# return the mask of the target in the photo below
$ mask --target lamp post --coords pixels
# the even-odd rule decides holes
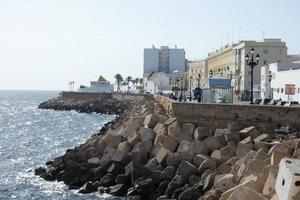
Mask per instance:
[[[258,53],[255,58],[256,61],[254,61],[254,48],[251,48],[250,53],[251,59],[248,54],[245,57],[246,63],[251,69],[251,97],[250,95],[251,104],[253,104],[253,68],[258,65],[260,57]]]
[[[200,86],[201,74],[198,74],[197,83],[199,84],[197,85],[199,89]]]
[[[178,94],[178,82],[180,81],[178,77],[177,76],[175,80],[176,82],[176,92],[175,93],[177,98]]]
[[[191,103],[192,99],[192,94],[191,89],[192,85],[191,87],[192,81],[192,76],[190,76],[190,95],[189,99]]]
[[[270,70],[268,74],[269,88],[269,98],[272,98],[271,92],[272,90],[271,85],[272,77],[272,73]]]

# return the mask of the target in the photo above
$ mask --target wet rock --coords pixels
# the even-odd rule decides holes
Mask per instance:
[[[174,190],[172,195],[171,198],[172,199],[179,199],[180,194],[184,192],[184,191],[190,187],[188,186],[190,185],[186,184],[185,185]]]
[[[126,184],[116,184],[118,185],[110,186],[109,189],[109,194],[113,195],[114,196],[125,196],[127,192],[127,188]]]
[[[162,181],[159,185],[159,189],[161,194],[164,194],[168,186],[169,182],[170,181],[164,180],[166,181]]]
[[[115,185],[115,176],[114,176],[111,174],[108,173],[102,177],[100,181],[100,184],[105,187],[109,187],[110,186]]]
[[[167,189],[165,193],[170,196],[171,196],[174,190],[178,188],[183,186],[185,184],[186,180],[186,178],[182,176],[178,175],[176,175],[171,181],[168,185]]]
[[[33,171],[35,171],[35,175],[39,176],[40,175],[44,173],[46,173],[46,169],[42,167],[38,167],[40,168],[37,168]]]
[[[117,176],[115,180],[116,184],[128,184],[130,180],[130,176],[126,174],[121,174],[117,175]]]
[[[93,157],[95,158],[91,158],[87,160],[88,165],[90,168],[94,168],[99,166],[100,164],[100,159],[97,157]]]
[[[90,182],[85,183],[82,187],[78,192],[79,193],[83,193],[83,194],[95,192],[95,191],[98,189],[94,187],[93,183],[89,181]]]

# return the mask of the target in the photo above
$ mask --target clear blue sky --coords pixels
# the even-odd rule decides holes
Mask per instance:
[[[228,37],[228,42],[232,42],[232,34],[237,41],[240,29],[241,39],[261,40],[263,30],[266,38],[281,38],[287,43],[290,54],[300,53],[300,4],[299,0],[255,0],[251,1],[239,0],[110,0],[0,0],[0,89],[26,89],[59,90],[68,88],[67,81],[74,80],[76,85],[83,84],[88,85],[90,80],[94,80],[100,73],[113,82],[114,73],[120,73],[125,76],[141,77],[143,65],[143,48],[150,47],[153,43],[157,46],[166,45],[185,48],[187,58],[193,59],[205,57],[209,51],[219,47]]]

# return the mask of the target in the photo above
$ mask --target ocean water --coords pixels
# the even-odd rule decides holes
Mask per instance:
[[[50,98],[57,96],[59,92],[43,92],[21,91],[0,91],[0,199],[20,199],[24,200],[31,199],[53,199],[57,200],[64,199],[117,199],[108,195],[89,194],[85,195],[77,194],[77,191],[69,191],[63,183],[53,182],[48,182],[34,175],[34,168],[41,166],[45,166],[45,162],[63,154],[67,148],[71,148],[83,142],[93,134],[100,130],[101,126],[115,117],[115,116],[95,114],[86,114],[70,111],[41,110],[37,109],[39,103]]]

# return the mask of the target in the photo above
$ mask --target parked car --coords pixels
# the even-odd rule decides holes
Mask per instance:
[[[260,104],[262,100],[261,98],[255,98],[253,102],[253,104]]]
[[[282,106],[287,103],[286,102],[286,101],[278,101],[276,105],[277,106]]]
[[[299,106],[299,102],[297,101],[289,101],[291,102],[287,102],[284,106]]]
[[[271,101],[273,99],[267,98],[265,98],[261,100],[260,105],[268,105]]]
[[[278,100],[272,99],[269,104],[270,105],[275,105],[281,100]]]

